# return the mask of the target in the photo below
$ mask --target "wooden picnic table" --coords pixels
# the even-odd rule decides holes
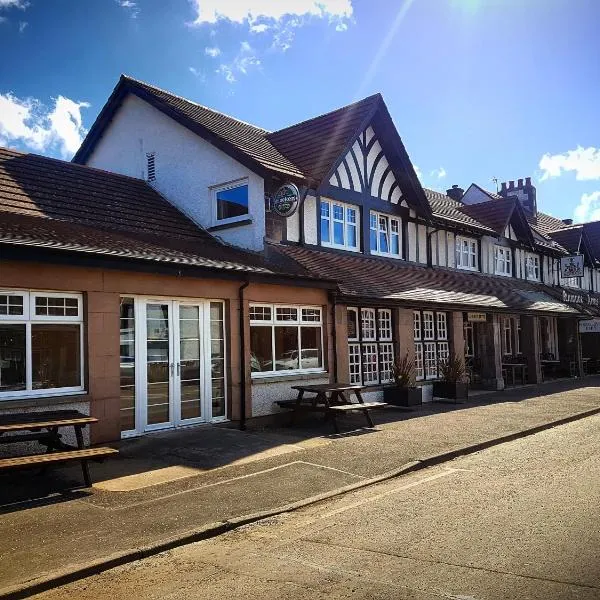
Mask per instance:
[[[374,426],[369,409],[381,408],[387,404],[380,402],[365,403],[361,393],[365,386],[346,383],[331,383],[327,384],[295,385],[291,387],[298,392],[296,400],[278,401],[279,406],[290,408],[294,411],[292,419],[297,412],[304,411],[315,411],[324,412],[327,419],[332,418],[335,432],[339,433],[336,417],[341,413],[356,411],[363,412],[370,428]],[[349,398],[349,394],[354,394],[357,401],[353,403]],[[304,394],[312,394],[311,398],[306,398]]]
[[[45,453],[5,458],[0,458],[0,470],[14,468],[26,467],[38,465],[42,467],[51,463],[60,463],[78,459],[81,463],[84,481],[87,486],[91,486],[91,479],[89,471],[88,460],[106,457],[119,453],[113,448],[84,448],[83,428],[98,421],[96,417],[91,417],[75,410],[58,410],[0,415],[0,444],[5,444],[29,441],[37,441],[46,447]],[[62,441],[62,435],[58,430],[67,427],[74,427],[77,446],[69,445]],[[25,431],[30,433],[18,433]]]

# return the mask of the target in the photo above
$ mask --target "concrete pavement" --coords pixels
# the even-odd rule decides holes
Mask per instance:
[[[96,485],[91,492],[51,495],[33,502],[27,476],[16,482],[5,477],[0,480],[5,513],[0,518],[0,532],[3,542],[0,552],[0,595],[19,590],[34,589],[36,584],[112,559],[116,563],[158,551],[165,542],[174,545],[201,538],[205,530],[219,533],[229,528],[227,521],[266,511],[278,511],[292,503],[304,501],[351,486],[368,484],[372,478],[385,477],[407,464],[441,454],[460,453],[477,444],[487,445],[504,436],[513,436],[600,408],[600,379],[592,378],[558,383],[482,397],[465,405],[432,404],[412,413],[393,409],[375,414],[377,430],[357,430],[341,436],[329,435],[330,427],[314,420],[293,428],[274,428],[253,433],[219,428],[203,428],[150,436],[122,444],[122,461],[91,466]],[[38,491],[70,485],[80,477],[76,466],[49,474],[35,482]],[[362,425],[360,418],[348,423]]]
[[[597,509],[600,499],[600,414],[373,486],[228,533],[218,538],[190,545],[38,595],[39,600],[124,600],[133,597],[148,599],[209,599],[252,598],[302,600],[341,598],[492,600],[524,598],[531,600],[600,599],[600,533]]]

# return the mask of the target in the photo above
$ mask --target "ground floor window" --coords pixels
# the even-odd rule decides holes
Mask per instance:
[[[349,352],[349,370],[350,382],[366,385],[376,385],[390,382],[393,378],[392,369],[394,361],[394,350],[395,336],[391,309],[363,307],[349,307],[347,311]]]
[[[414,311],[414,333],[415,355],[415,374],[417,380],[430,380],[439,378],[440,365],[448,359],[450,353],[448,337],[448,328],[447,313],[439,311]]]
[[[45,395],[51,393],[65,393],[83,390],[83,304],[81,294],[16,290],[0,290],[0,399],[10,397]]]
[[[521,354],[522,341],[520,316],[502,316],[502,354],[505,356],[513,356]]]
[[[250,308],[250,333],[251,369],[253,374],[283,374],[287,372],[307,372],[322,371],[324,367],[322,344],[323,333],[322,328],[322,311],[320,307],[285,305],[252,304]]]

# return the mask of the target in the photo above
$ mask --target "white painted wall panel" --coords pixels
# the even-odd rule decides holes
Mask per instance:
[[[447,255],[448,259],[448,267],[455,268],[456,264],[455,255],[455,235],[451,232],[447,232],[447,245],[448,251]]]
[[[408,260],[411,261],[416,262],[417,258],[417,239],[416,226],[414,222],[410,222],[407,224],[408,244]]]
[[[430,236],[431,243],[432,263],[435,267],[439,264],[438,253],[438,237],[437,233],[432,233]]]
[[[287,230],[286,234],[289,241],[300,242],[300,212],[301,211],[297,210],[294,215],[286,219],[286,224]]]
[[[87,165],[139,178],[145,177],[146,152],[156,152],[156,181],[152,184],[162,195],[200,225],[207,227],[214,225],[216,216],[209,187],[247,178],[249,187],[249,215],[253,220],[252,224],[218,232],[218,236],[228,243],[255,250],[262,250],[265,232],[264,183],[262,178],[197,135],[177,123],[138,97],[129,95],[125,100],[88,160]]]
[[[318,225],[317,210],[318,205],[316,197],[312,196],[307,196],[305,200],[304,211],[304,235],[305,243],[317,245],[318,241],[317,230]]]
[[[418,224],[418,262],[423,264],[427,264],[427,230],[424,225]]]
[[[437,232],[438,262],[439,266],[447,266],[447,235],[446,231],[442,230]]]

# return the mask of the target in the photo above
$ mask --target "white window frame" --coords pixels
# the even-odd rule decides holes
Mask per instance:
[[[423,337],[423,341],[431,341],[435,339],[435,324],[434,315],[433,311],[422,311]]]
[[[541,281],[541,259],[539,254],[527,252],[525,256],[525,269],[526,279],[531,281],[535,281],[537,282]]]
[[[415,377],[417,381],[438,379],[439,375],[439,369],[441,361],[449,357],[450,347],[448,337],[448,313],[444,311],[413,311],[413,332],[415,352]]]
[[[477,271],[479,267],[478,264],[478,239],[461,236],[456,236],[455,243],[455,252],[456,268],[466,270]],[[474,258],[471,262],[470,258]]]
[[[250,187],[248,177],[228,183],[215,185],[210,187],[210,192],[213,211],[213,221],[214,225],[224,225],[250,219],[251,218],[250,201]],[[217,193],[243,186],[248,186],[248,211],[246,214],[219,220],[218,215]]]
[[[370,211],[369,218],[369,240],[371,240],[371,232],[375,231],[375,248],[373,248],[370,241],[370,254],[375,255],[389,257],[397,259],[402,259],[402,223],[400,218],[380,212]],[[381,251],[380,235],[382,234],[386,235],[389,252]],[[398,247],[398,253],[392,252],[392,238],[397,237]],[[393,231],[393,225],[396,225],[397,231]],[[375,227],[373,227],[373,218],[375,221]],[[382,227],[382,219],[384,222]]]
[[[321,246],[356,252],[360,252],[361,225],[360,227],[360,208],[356,205],[323,198],[320,200],[319,215],[319,232],[321,232],[321,222],[323,219],[321,206],[326,205],[329,207],[328,225],[329,237],[329,241],[324,241],[321,236]],[[343,244],[334,243],[334,223],[342,223],[344,239]],[[356,245],[353,246],[348,243],[348,228],[354,228]],[[342,207],[343,215],[342,219],[334,219],[334,206]],[[354,215],[354,221],[349,220],[349,211],[353,211]]]
[[[495,275],[508,277],[512,277],[512,250],[510,247],[495,245],[494,248],[494,271]]]
[[[249,311],[255,307],[271,308],[271,318],[267,320],[250,319],[250,327],[262,326],[271,328],[271,347],[273,366],[274,370],[276,358],[275,337],[275,327],[280,326],[291,327],[298,326],[298,351],[299,365],[302,364],[302,349],[301,345],[302,341],[301,332],[301,328],[315,328],[320,330],[321,350],[321,360],[322,364],[320,367],[306,368],[300,367],[296,369],[276,370],[252,372],[250,376],[254,379],[259,379],[265,377],[274,377],[295,374],[318,373],[325,373],[326,355],[326,347],[324,343],[323,318],[323,310],[321,306],[309,305],[275,304],[271,304],[252,302],[249,307]],[[294,320],[277,319],[277,309],[292,309],[297,310],[297,318]],[[320,315],[319,321],[307,320],[303,320],[302,309],[318,310]]]
[[[23,296],[23,315],[0,315],[0,322],[7,325],[25,325],[25,390],[11,390],[4,392],[0,392],[0,403],[5,400],[24,398],[51,397],[61,395],[84,394],[85,368],[84,329],[83,308],[83,294],[71,292],[62,292],[38,290],[13,290],[0,290],[0,295]],[[55,388],[33,389],[32,338],[32,326],[43,324],[79,324],[80,385]],[[35,315],[35,301],[36,297],[48,297],[78,299],[78,316]]]
[[[347,307],[347,313],[355,316],[358,320],[357,337],[348,339],[349,345],[349,375],[351,383],[361,383],[365,385],[376,385],[388,383],[393,380],[392,367],[395,355],[394,328],[392,310],[386,308],[356,307]],[[375,362],[371,359],[375,357]]]

